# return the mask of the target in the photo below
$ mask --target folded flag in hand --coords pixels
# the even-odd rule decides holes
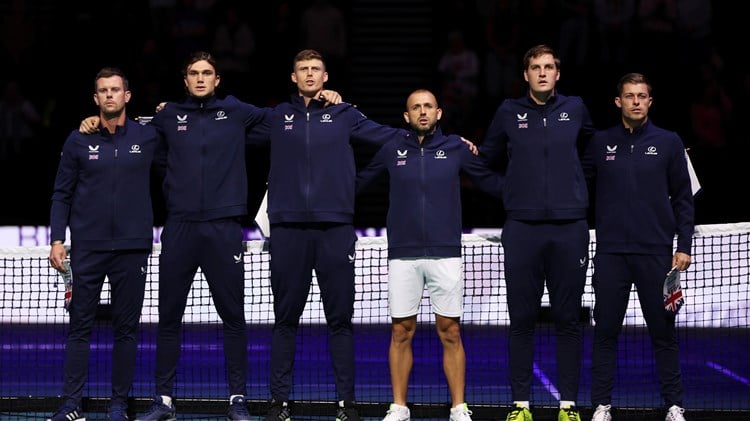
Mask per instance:
[[[676,314],[684,304],[684,298],[680,282],[680,273],[676,268],[672,268],[667,274],[663,286],[663,301],[665,310]]]
[[[69,310],[69,307],[72,297],[73,277],[69,259],[66,259],[62,262],[67,272],[58,272],[63,280],[65,287],[64,302],[64,306],[65,310]]]

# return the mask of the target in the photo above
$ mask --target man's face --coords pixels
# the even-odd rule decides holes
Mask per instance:
[[[529,85],[532,92],[543,94],[551,93],[554,89],[560,75],[559,70],[555,62],[553,55],[549,54],[543,54],[539,56],[531,58],[528,66],[524,71],[524,76]]]
[[[410,95],[407,100],[407,111],[403,113],[405,121],[410,125],[413,130],[422,135],[431,133],[435,128],[442,115],[442,110],[438,108],[437,101],[434,95],[428,92],[420,91]]]
[[[201,60],[194,63],[188,67],[184,80],[187,89],[189,94],[195,97],[202,98],[213,95],[220,82],[220,78],[216,73],[214,67],[207,61]]]
[[[102,114],[106,116],[116,116],[122,113],[131,96],[130,91],[126,91],[124,87],[124,80],[119,76],[110,76],[112,77],[100,78],[96,81],[96,90],[94,94],[94,101],[99,107]]]
[[[627,83],[622,86],[622,91],[619,96],[615,98],[615,104],[621,111],[623,118],[632,122],[643,122],[647,117],[652,100],[646,84],[640,83],[637,84]]]
[[[295,65],[294,71],[291,75],[292,82],[296,84],[300,95],[312,98],[316,97],[323,88],[324,84],[328,79],[328,74],[322,61],[317,59],[299,61]]]

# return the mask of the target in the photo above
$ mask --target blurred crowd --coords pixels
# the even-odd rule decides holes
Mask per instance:
[[[135,0],[58,2],[53,0],[0,0],[0,24],[3,64],[0,68],[0,171],[12,201],[0,211],[0,225],[47,225],[52,181],[62,143],[83,117],[93,114],[93,76],[104,65],[119,66],[129,75],[133,96],[128,108],[131,116],[152,114],[158,101],[181,99],[183,91],[179,69],[188,52],[202,49],[212,52],[219,60],[223,78],[220,93],[230,93],[259,106],[275,104],[292,92],[289,77],[292,56],[301,48],[315,48],[324,53],[337,88],[347,100],[348,84],[357,82],[348,67],[351,57],[351,17],[357,1],[332,0],[251,2],[236,0]],[[534,44],[548,43],[562,56],[560,91],[584,97],[598,128],[614,124],[619,115],[612,105],[617,77],[629,71],[643,72],[654,82],[652,117],[661,126],[681,134],[705,189],[696,200],[697,223],[750,221],[747,205],[737,204],[735,186],[748,178],[743,159],[749,147],[741,122],[750,101],[750,71],[744,64],[744,53],[730,48],[742,16],[727,2],[703,0],[433,0],[433,67],[424,69],[430,76],[444,112],[442,125],[445,132],[458,133],[479,141],[497,106],[505,98],[523,95],[526,87],[521,72],[521,54]],[[466,223],[476,225],[498,222],[483,219]]]

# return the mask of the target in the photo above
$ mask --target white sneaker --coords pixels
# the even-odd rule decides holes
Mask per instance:
[[[408,407],[392,403],[389,408],[383,421],[410,421],[410,411]]]
[[[683,415],[685,411],[684,408],[680,407],[676,405],[672,405],[668,410],[664,421],[687,421]]]
[[[613,421],[610,413],[611,405],[598,405],[592,417],[592,421]]]
[[[472,421],[471,417],[472,413],[468,408],[467,404],[463,403],[451,409],[450,417],[450,421]]]

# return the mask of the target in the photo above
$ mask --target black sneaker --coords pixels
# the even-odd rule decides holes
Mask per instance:
[[[354,402],[350,401],[339,401],[337,406],[336,421],[362,421],[355,406]]]
[[[232,399],[231,403],[227,412],[227,421],[250,421],[250,416],[245,398],[242,396],[237,396]]]
[[[268,412],[265,418],[265,421],[290,421],[291,412],[287,401],[279,401],[275,399],[272,399],[269,406]]]
[[[85,421],[85,417],[82,416],[81,409],[75,403],[71,402],[66,402],[49,418],[47,418],[47,421]]]

